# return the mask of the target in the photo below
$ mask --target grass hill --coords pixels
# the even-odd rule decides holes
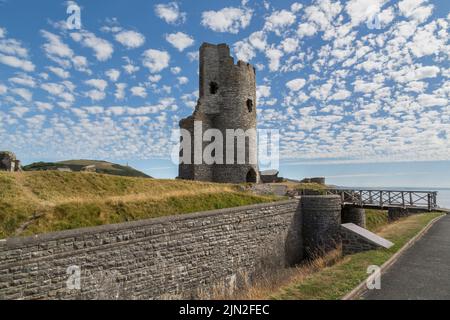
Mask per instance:
[[[29,235],[47,232],[135,220],[207,210],[273,201],[278,198],[271,196],[260,196],[245,192],[238,185],[208,183],[178,180],[163,180],[134,177],[126,177],[92,173],[49,171],[35,171],[33,172],[0,172],[0,238],[22,235]]]
[[[84,167],[89,166],[94,166],[93,170],[98,173],[108,174],[121,176],[140,177],[145,177],[149,178],[150,176],[129,166],[125,166],[104,161],[92,160],[67,160],[69,161],[53,162],[37,162],[23,167],[23,170],[28,171],[39,171],[56,170],[60,168],[68,168],[72,171],[76,172],[81,171]]]

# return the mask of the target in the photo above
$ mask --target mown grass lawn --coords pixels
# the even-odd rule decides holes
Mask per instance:
[[[375,212],[368,214],[368,224],[372,224],[372,229],[375,225],[376,233],[394,243],[393,247],[389,249],[374,250],[346,256],[335,264],[324,268],[307,276],[298,282],[291,283],[271,294],[269,298],[274,299],[287,300],[292,299],[311,300],[334,299],[340,299],[348,293],[362,281],[367,278],[367,267],[370,265],[376,265],[380,266],[385,262],[412,238],[419,232],[432,220],[443,213],[429,213],[413,215],[390,224],[380,227],[382,224],[383,217],[371,217]]]

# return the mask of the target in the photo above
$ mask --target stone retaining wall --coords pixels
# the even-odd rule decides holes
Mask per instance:
[[[261,272],[278,269],[301,261],[303,253],[302,236],[302,218],[299,199],[286,201],[211,211],[59,232],[23,238],[12,238],[0,241],[0,299],[156,299],[207,298],[216,293],[222,294],[231,291],[245,281],[251,281]],[[77,279],[81,279],[79,290]]]

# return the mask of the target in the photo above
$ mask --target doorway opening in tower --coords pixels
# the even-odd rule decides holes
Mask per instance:
[[[257,175],[254,169],[250,169],[247,174],[246,177],[246,182],[251,183],[256,183],[257,181]]]

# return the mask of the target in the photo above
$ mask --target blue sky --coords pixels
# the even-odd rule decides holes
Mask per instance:
[[[367,0],[335,1],[184,1],[174,2],[152,1],[76,1],[81,8],[82,30],[67,30],[67,1],[42,1],[0,0],[0,149],[13,150],[24,163],[83,158],[108,160],[132,165],[156,177],[175,177],[177,172],[170,160],[172,130],[176,128],[180,119],[192,113],[198,96],[198,49],[202,42],[229,43],[233,56],[252,63],[257,67],[258,128],[280,129],[281,175],[294,178],[325,175],[331,183],[354,186],[381,186],[450,187],[450,110],[448,101],[450,92],[449,43],[450,3],[446,1],[405,0],[399,1]]]

